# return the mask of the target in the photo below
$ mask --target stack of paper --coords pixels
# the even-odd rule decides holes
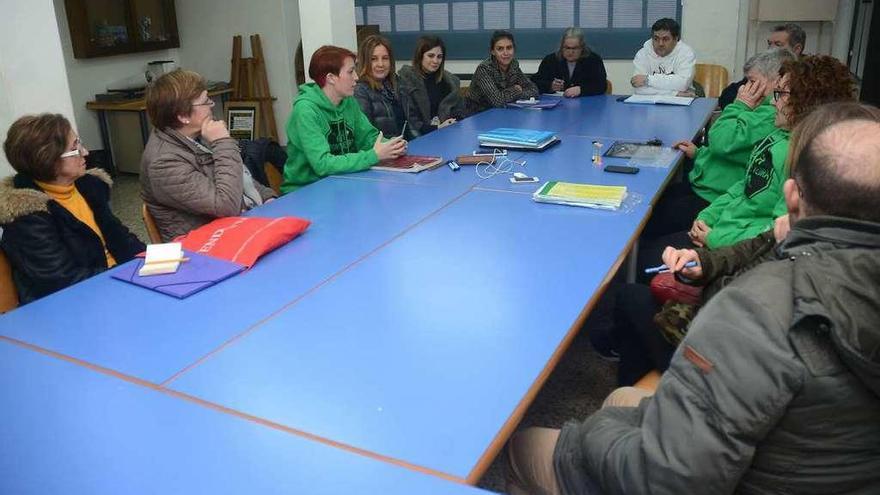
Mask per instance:
[[[145,261],[138,271],[139,276],[146,276],[173,273],[177,272],[181,261],[183,261],[183,253],[181,243],[177,242],[175,243],[153,244],[147,246]]]
[[[633,95],[624,100],[625,103],[648,104],[660,104],[686,106],[690,105],[695,98],[690,97],[668,96],[662,95]]]
[[[562,98],[543,96],[539,99],[532,98],[527,100],[519,100],[507,104],[508,107],[515,108],[538,109],[549,109],[553,108],[559,104]]]
[[[539,150],[544,148],[556,141],[558,139],[556,135],[550,131],[510,128],[497,128],[478,135],[480,146],[491,148],[513,148]]]
[[[619,209],[626,195],[626,186],[608,186],[551,181],[546,183],[533,194],[533,199],[538,202],[550,203],[613,210]]]

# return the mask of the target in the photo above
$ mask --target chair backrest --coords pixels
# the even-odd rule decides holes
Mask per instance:
[[[612,94],[613,90],[613,88],[612,84],[610,80],[606,79],[606,87],[605,94]]]
[[[280,187],[283,181],[283,177],[281,173],[275,165],[270,162],[265,162],[264,167],[264,171],[270,187],[273,189],[276,194],[280,195]]]
[[[729,75],[727,69],[723,66],[712,64],[696,64],[695,69],[694,81],[699,83],[704,90],[705,96],[718,98],[729,83]]]
[[[149,237],[150,243],[162,243],[162,239],[158,229],[153,218],[146,205],[147,204],[142,204],[142,217]]]
[[[16,287],[13,280],[11,266],[4,252],[0,249],[0,313],[4,313],[15,309],[19,304],[19,300]]]

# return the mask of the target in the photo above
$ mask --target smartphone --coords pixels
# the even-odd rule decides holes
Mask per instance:
[[[605,172],[616,173],[630,174],[634,174],[638,173],[640,169],[636,167],[625,166],[611,165],[607,165],[604,169]]]
[[[519,184],[520,183],[531,183],[538,182],[538,177],[520,177],[514,176],[509,179],[511,183]]]

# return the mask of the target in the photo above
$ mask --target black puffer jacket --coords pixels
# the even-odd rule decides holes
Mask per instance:
[[[380,130],[387,139],[400,135],[403,123],[406,119],[405,112],[408,103],[405,96],[398,85],[393,86],[386,84],[387,91],[372,89],[366,81],[362,80],[357,83],[354,93],[354,96],[362,110],[374,127]],[[418,136],[417,128],[409,124],[405,132],[404,139],[412,139]]]
[[[49,294],[92,276],[108,268],[102,241],[91,228],[74,217],[71,213],[41,190],[30,178],[20,174],[0,181],[0,225],[3,229],[0,245],[9,258],[20,301],[23,304]],[[145,249],[144,244],[113,215],[109,205],[111,178],[101,169],[91,169],[74,184],[90,207],[107,244],[107,248],[118,263],[126,262]]]

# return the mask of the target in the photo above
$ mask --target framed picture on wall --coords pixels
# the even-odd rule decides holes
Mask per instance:
[[[225,105],[225,112],[227,125],[230,133],[230,136],[238,140],[253,140],[260,137],[260,132],[259,125],[260,121],[259,102],[255,101],[228,101]]]

